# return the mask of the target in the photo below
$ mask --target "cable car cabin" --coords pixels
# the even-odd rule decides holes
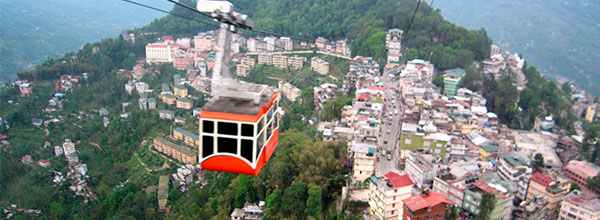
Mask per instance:
[[[214,99],[205,104],[200,114],[200,135],[199,162],[203,170],[209,170],[252,175],[256,176],[271,157],[278,143],[279,131],[279,120],[277,114],[279,94],[273,90],[271,95],[262,96],[257,106],[252,100],[247,100],[225,97]]]

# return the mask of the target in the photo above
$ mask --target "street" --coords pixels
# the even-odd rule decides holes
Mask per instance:
[[[381,176],[390,171],[397,170],[398,168],[397,164],[399,153],[399,148],[397,148],[401,129],[401,123],[400,119],[403,111],[401,109],[402,105],[398,102],[398,95],[394,90],[398,90],[399,81],[392,81],[393,77],[390,77],[388,72],[386,70],[383,75],[384,87],[386,88],[384,98],[384,112],[381,118],[382,123],[381,130],[381,135],[378,141],[379,150],[377,155],[379,159],[376,166],[376,176]],[[391,155],[391,159],[388,161],[388,151]]]

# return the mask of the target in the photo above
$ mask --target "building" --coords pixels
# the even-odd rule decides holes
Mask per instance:
[[[188,96],[188,89],[184,86],[177,84],[175,84],[174,88],[175,96],[178,98],[182,98]]]
[[[300,89],[285,81],[282,80],[278,82],[278,87],[282,92],[283,96],[292,101],[292,102],[296,100],[301,95],[301,91]]]
[[[272,65],[273,63],[273,59],[272,61],[273,56],[271,54],[263,53],[259,53],[258,56],[258,65],[262,64],[267,65]]]
[[[496,185],[493,187],[481,180],[479,180],[469,186],[465,191],[465,195],[462,208],[470,213],[475,216],[479,215],[480,211],[479,206],[482,200],[485,193],[493,194],[496,198],[496,202],[493,209],[489,215],[489,219],[495,220],[498,219],[507,220],[511,219],[513,206],[512,201],[514,197],[499,191],[497,188],[502,188],[502,186]]]
[[[243,77],[248,77],[249,73],[250,72],[252,68],[250,66],[243,64],[238,64],[236,67],[236,75]]]
[[[519,205],[515,207],[513,214],[513,220],[544,220],[548,219],[547,216],[548,212],[547,203],[544,198],[535,198],[534,200],[528,201],[522,201]]]
[[[581,161],[571,160],[564,169],[566,175],[570,178],[572,182],[577,184],[580,186],[587,186],[588,182],[587,183],[588,178],[593,178],[596,176],[600,175],[600,167],[594,164],[585,161]]]
[[[161,97],[162,101],[169,105],[171,105],[175,104],[177,97],[172,94],[168,93],[164,93],[166,94],[161,94]]]
[[[143,110],[146,110],[147,108],[147,98],[145,96],[144,94],[144,96],[139,98],[138,100],[139,108]]]
[[[329,63],[323,59],[322,59],[318,57],[313,57],[311,60],[311,69],[316,72],[322,75],[327,75],[329,71]]]
[[[21,96],[30,96],[32,93],[32,87],[30,83],[23,83],[19,85],[19,88]]]
[[[529,158],[522,154],[517,152],[517,153],[504,154],[500,157],[498,166],[497,171],[499,176],[504,180],[510,181],[517,182],[520,177],[532,173],[532,168],[530,167],[530,163]]]
[[[406,160],[405,169],[406,173],[410,176],[416,186],[420,187],[425,186],[431,186],[433,183],[434,177],[436,177],[438,172],[438,164],[435,162],[438,161],[435,156],[427,154],[410,153]]]
[[[577,220],[581,219],[592,220],[600,220],[600,198],[591,198],[584,196],[582,192],[578,190],[574,190],[574,191],[567,195],[564,199],[561,204],[560,211],[558,219],[563,220]]]
[[[188,109],[188,110],[193,108],[193,101],[191,99],[187,98],[177,98],[176,102],[176,106],[177,108]]]
[[[388,63],[395,63],[399,62],[402,55],[401,47],[401,43],[403,35],[403,31],[399,29],[389,29],[386,35],[386,41],[387,57]]]
[[[489,145],[483,145],[478,147],[478,150],[480,154],[480,160],[488,160],[491,158],[495,158],[497,157],[499,152],[499,148],[495,146]]]
[[[235,208],[233,212],[231,214],[231,220],[261,220],[264,216],[264,207],[262,206],[258,206],[255,204],[246,203],[243,208]],[[265,203],[261,201],[260,203]]]
[[[147,101],[148,105],[148,109],[152,110],[155,109],[156,109],[156,107],[157,103],[155,98],[148,98]]]
[[[287,68],[288,65],[287,60],[287,56],[281,55],[273,55],[272,58],[272,62],[273,66],[277,67],[278,68]]]
[[[463,76],[464,76],[466,71],[460,68],[456,68],[454,69],[444,71],[444,92],[442,92],[446,95],[452,96],[456,95],[456,92],[461,81]]]
[[[24,156],[23,156],[21,160],[23,164],[29,164],[33,163],[33,160],[31,156],[30,155],[26,155]]]
[[[175,116],[175,112],[174,111],[166,110],[160,110],[159,113],[159,118],[162,119],[166,119],[173,120]]]
[[[454,181],[447,180],[443,180],[435,176],[433,186],[433,191],[446,195],[451,202],[457,207],[462,207],[463,203],[464,193],[465,188],[466,190],[466,184],[470,184],[476,180],[473,178],[469,178],[461,179]]]
[[[56,155],[57,157],[63,154],[63,148],[59,146],[55,146],[54,149],[55,153],[55,157]]]
[[[586,109],[585,118],[586,121],[591,122],[593,121],[595,115],[596,109],[596,105],[592,104],[593,105],[589,105]]]
[[[325,49],[326,45],[328,44],[328,40],[327,39],[322,37],[319,37],[315,40],[315,44],[318,50],[322,50]]]
[[[147,45],[146,44],[145,50],[146,48],[146,61],[148,64],[157,63],[169,62],[173,62],[173,60],[174,52],[175,48],[171,47],[171,45],[163,43],[152,43]]]
[[[283,46],[283,48],[285,51],[289,51],[293,50],[293,43],[291,38],[289,37],[280,37],[279,41],[282,42]]]
[[[205,51],[209,51],[212,50],[213,41],[213,37],[212,36],[208,34],[203,33],[196,36],[195,35],[193,40],[194,44],[194,48],[201,52]]]
[[[165,211],[166,207],[166,204],[168,200],[169,182],[169,176],[159,176],[159,180],[158,187],[157,195],[158,205],[159,211]]]
[[[190,146],[199,146],[199,139],[198,135],[178,127],[173,129],[173,135],[172,135],[174,139],[182,141],[186,144]]]
[[[154,146],[157,150],[170,156],[184,163],[197,163],[197,153],[186,147],[181,146],[173,143],[161,137],[154,138]]]
[[[306,59],[306,57],[300,57],[296,55],[293,56],[288,58],[287,62],[290,67],[297,70],[302,68],[303,66],[303,64]]]
[[[194,66],[194,54],[192,53],[180,53],[173,56],[173,67],[180,70],[184,70],[190,65]]]
[[[374,175],[375,169],[375,153],[377,146],[359,143],[353,143],[353,171],[352,169],[354,179],[359,182],[363,182],[366,179]]]
[[[411,190],[414,184],[408,175],[401,175],[392,171],[384,175],[385,177],[377,178],[373,176],[370,178],[369,195],[369,206],[370,208],[369,213],[377,219],[385,220],[398,219],[403,216],[403,209],[404,211],[402,200],[411,197]]]
[[[537,172],[532,175],[526,196],[526,201],[532,201],[538,198],[543,197],[547,202],[546,208],[548,208],[547,215],[549,219],[556,219],[559,208],[560,203],[571,188],[571,184],[569,180],[565,178],[560,178],[556,176],[553,178],[540,172]]]
[[[255,59],[248,57],[244,57],[240,60],[240,64],[246,65],[250,67],[250,68],[254,68],[256,64],[256,63]]]
[[[447,206],[453,204],[448,198],[448,197],[442,194],[428,190],[424,190],[421,194],[413,196],[403,200],[404,208],[402,219],[405,220],[421,219],[438,220],[444,220]]]

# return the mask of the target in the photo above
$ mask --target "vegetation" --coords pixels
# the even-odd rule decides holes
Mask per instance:
[[[544,162],[544,158],[542,154],[540,153],[536,153],[534,157],[532,163],[534,170],[539,171],[540,171],[545,167]]]
[[[484,193],[481,202],[479,206],[479,214],[476,218],[476,219],[481,220],[485,220],[490,219],[490,215],[492,211],[493,211],[495,207],[496,199],[495,195],[488,193]]]

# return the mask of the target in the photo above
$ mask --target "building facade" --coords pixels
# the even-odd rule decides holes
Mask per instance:
[[[403,215],[403,205],[402,200],[411,197],[411,190],[413,186],[413,182],[408,175],[401,175],[393,171],[386,173],[383,178],[370,177],[369,198],[369,204],[370,208],[369,213],[377,219],[386,220],[395,220],[400,219]]]
[[[160,137],[154,138],[154,148],[161,152],[166,154],[186,164],[197,163],[197,153],[192,151],[192,150],[182,146],[180,146],[165,139]]]

